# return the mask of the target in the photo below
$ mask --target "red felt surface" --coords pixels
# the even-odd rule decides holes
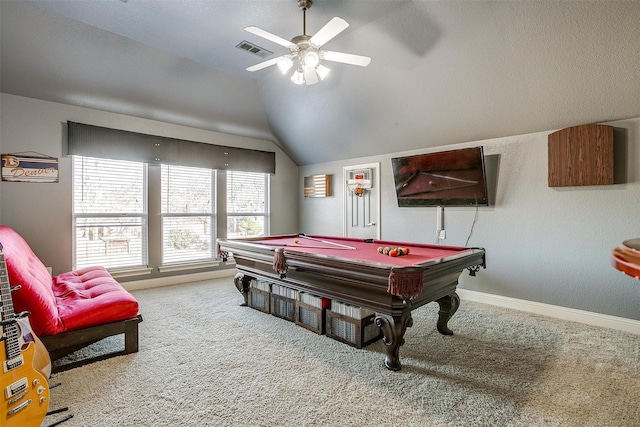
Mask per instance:
[[[366,243],[361,239],[355,239],[327,236],[309,235],[309,237],[356,248],[355,250],[333,249],[332,245],[315,240],[292,236],[288,237],[271,237],[252,241],[268,245],[274,248],[282,247],[287,252],[297,252],[372,263],[384,264],[390,267],[409,267],[439,260],[446,257],[457,255],[469,250],[463,247],[432,245],[390,241],[376,240],[372,243]],[[381,246],[393,248],[400,247],[409,248],[410,254],[394,257],[378,253],[377,248]],[[316,248],[304,247],[304,245],[315,246],[326,246],[327,248]],[[297,238],[299,240],[298,245],[293,241]]]

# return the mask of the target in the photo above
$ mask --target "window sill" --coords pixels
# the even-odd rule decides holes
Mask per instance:
[[[170,272],[190,270],[196,269],[218,267],[221,263],[221,261],[210,261],[194,263],[175,264],[171,265],[165,265],[158,267],[159,272]]]
[[[138,268],[120,268],[108,269],[109,273],[115,278],[135,276],[148,275],[152,273],[152,269],[147,267],[142,267]]]

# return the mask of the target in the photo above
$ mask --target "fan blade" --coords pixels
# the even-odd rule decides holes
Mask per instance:
[[[321,47],[349,26],[349,24],[344,20],[338,17],[334,17],[323,27],[314,35],[310,38],[309,42],[317,47]]]
[[[290,49],[296,47],[296,45],[290,41],[284,39],[280,37],[259,28],[254,26],[250,26],[245,28],[245,30],[251,33],[271,41],[277,44],[281,45]]]
[[[371,58],[369,57],[351,54],[338,52],[328,51],[324,51],[321,57],[326,60],[336,62],[338,62],[365,67],[371,62]]]
[[[318,76],[314,68],[309,67],[305,67],[304,71],[305,83],[308,85],[312,85],[318,83]]]
[[[270,66],[272,65],[276,65],[279,60],[286,55],[284,55],[279,57],[268,60],[257,64],[246,68],[246,70],[252,72],[257,71]]]

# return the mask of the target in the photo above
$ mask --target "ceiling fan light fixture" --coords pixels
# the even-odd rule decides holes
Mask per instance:
[[[298,70],[295,71],[291,77],[291,80],[294,84],[301,85],[305,83],[304,75],[302,71],[298,69]]]
[[[308,67],[314,68],[319,65],[320,61],[320,57],[317,51],[310,48],[309,48],[302,53],[302,57],[304,65]]]
[[[326,67],[321,64],[319,64],[316,69],[316,71],[321,80],[324,80],[330,72],[332,70]]]
[[[278,60],[277,64],[278,68],[283,75],[287,74],[288,71],[292,68],[293,64],[293,60],[288,56],[283,56]]]

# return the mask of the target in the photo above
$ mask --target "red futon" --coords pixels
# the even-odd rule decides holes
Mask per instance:
[[[52,277],[44,265],[21,236],[8,226],[0,225],[0,235],[10,286],[19,288],[11,292],[15,312],[30,311],[29,320],[33,330],[47,348],[53,361],[95,342],[112,335],[125,334],[125,350],[101,355],[70,363],[58,369],[54,364],[54,372],[118,355],[138,352],[138,323],[142,321],[137,300],[127,291],[102,267],[90,267],[65,273]]]

